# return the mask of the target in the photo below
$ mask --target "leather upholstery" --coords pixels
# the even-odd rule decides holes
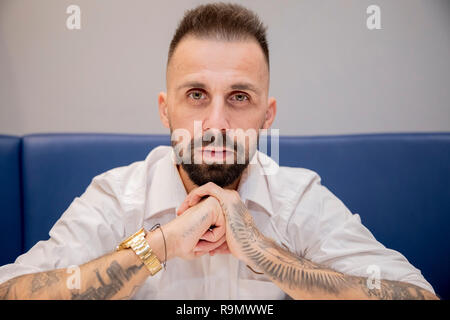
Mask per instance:
[[[22,203],[21,199],[20,157],[20,151],[21,139],[18,137],[0,135],[0,179],[1,183],[0,188],[0,245],[1,250],[0,259],[0,265],[13,262],[18,255],[22,252],[22,212],[21,207]]]
[[[415,266],[421,270],[423,275],[433,286],[436,292],[443,297],[450,298],[450,278],[448,274],[450,263],[450,133],[441,134],[390,134],[314,137],[286,137],[280,141],[280,163],[284,165],[305,167],[318,172],[322,178],[322,184],[328,187],[352,212],[360,215],[363,224],[374,234],[375,238],[389,248],[399,251]]]
[[[328,187],[352,212],[360,214],[362,222],[382,244],[399,251],[415,266],[419,268],[441,297],[450,299],[449,271],[450,197],[450,133],[414,133],[410,134],[386,134],[304,137],[280,137],[280,165],[308,168],[317,172],[322,178],[322,184]],[[47,239],[50,228],[69,205],[75,197],[82,194],[94,176],[112,168],[143,160],[151,149],[160,144],[170,145],[169,136],[105,134],[47,134],[23,136],[22,172],[24,231],[24,250],[28,249],[38,241]],[[0,139],[0,176],[3,182],[0,200],[2,208],[0,239],[5,239],[17,231],[20,214],[20,195],[17,191],[18,180],[18,153],[14,153],[20,143],[16,140],[7,142]],[[2,253],[3,262],[10,259]]]
[[[158,136],[103,134],[47,134],[45,135],[32,135],[23,137],[23,171],[24,177],[23,184],[24,206],[24,244],[25,250],[30,249],[38,240],[47,240],[49,230],[74,199],[82,194],[95,176],[115,167],[124,166],[136,161],[144,160],[147,154],[155,147],[162,144],[170,144],[169,136]]]

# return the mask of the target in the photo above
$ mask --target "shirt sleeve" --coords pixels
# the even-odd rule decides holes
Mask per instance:
[[[372,234],[361,222],[360,216],[352,213],[336,196],[320,183],[320,177],[316,174],[306,189],[301,195],[298,204],[289,224],[288,233],[290,240],[298,254],[316,263],[322,264],[342,273],[356,276],[369,277],[375,270],[379,271],[380,279],[393,280],[411,283],[434,293],[432,286],[425,280],[420,271],[416,268],[399,252],[388,248],[376,240]]]
[[[57,269],[76,265],[80,265],[112,251],[122,238],[124,226],[120,217],[122,210],[121,206],[115,194],[114,185],[102,175],[95,178],[83,194],[75,199],[52,228],[49,233],[50,238],[45,241],[40,241],[27,252],[19,256],[14,263],[0,267],[0,283],[20,275]]]

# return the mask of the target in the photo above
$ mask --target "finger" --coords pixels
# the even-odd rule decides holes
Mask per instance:
[[[191,191],[185,200],[188,201],[189,206],[192,206],[199,202],[203,197],[208,196],[213,196],[217,198],[219,201],[222,188],[211,182],[209,182]]]
[[[219,247],[226,241],[226,237],[224,236],[215,242],[207,242],[209,241],[200,240],[196,246],[193,251],[196,252],[208,252],[215,249]]]
[[[215,249],[210,251],[209,254],[212,256],[216,254],[229,254],[231,253],[228,247],[227,241],[226,243],[225,241],[222,245]]]
[[[222,188],[211,182],[209,182],[191,191],[189,195],[186,198],[186,200],[190,206],[194,205],[200,201],[203,197],[208,196],[213,196],[219,199],[221,194]]]
[[[220,187],[213,183],[209,182],[191,191],[186,197],[182,203],[177,210],[176,214],[181,215],[184,211],[193,206],[197,204],[203,197],[208,196],[213,196],[219,200],[221,189]]]
[[[177,216],[181,215],[185,211],[189,208],[189,203],[188,205],[187,197],[178,208],[176,212]]]
[[[205,232],[203,236],[199,239],[204,240],[211,242],[215,242],[219,239],[225,235],[226,227],[227,226],[218,226]]]
[[[199,200],[195,203],[191,204],[190,201],[191,203],[192,192],[193,192],[197,189],[195,189],[188,194],[182,203],[178,208],[176,212],[177,216],[181,215],[183,213],[192,206],[196,204]]]

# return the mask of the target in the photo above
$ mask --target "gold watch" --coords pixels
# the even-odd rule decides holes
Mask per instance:
[[[145,231],[143,227],[141,229],[123,241],[117,246],[116,251],[131,248],[142,261],[147,268],[150,272],[152,276],[156,274],[162,267],[160,262],[156,256],[152,251],[145,237]]]

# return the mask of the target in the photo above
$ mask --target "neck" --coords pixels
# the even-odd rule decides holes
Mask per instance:
[[[198,187],[189,177],[187,173],[182,167],[181,165],[177,165],[177,168],[182,181],[188,195],[193,189],[194,189]],[[231,185],[224,187],[224,189],[237,190],[240,181],[240,177],[234,181]]]

